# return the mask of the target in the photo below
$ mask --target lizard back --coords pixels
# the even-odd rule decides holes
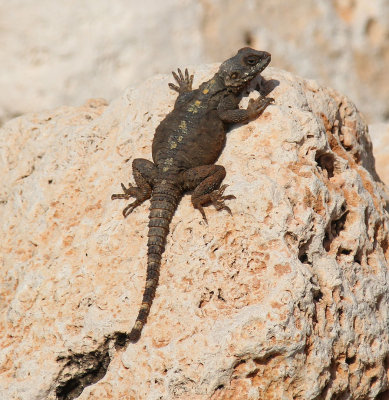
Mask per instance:
[[[180,170],[184,170],[197,166],[211,164],[217,159],[221,152],[225,142],[226,137],[225,130],[225,125],[220,119],[217,114],[217,107],[226,89],[216,82],[215,77],[210,80],[202,84],[199,89],[191,91],[190,95],[184,96],[176,102],[174,109],[163,119],[157,128],[153,141],[152,149],[153,159],[157,166],[163,164],[164,160],[173,156],[173,164]]]

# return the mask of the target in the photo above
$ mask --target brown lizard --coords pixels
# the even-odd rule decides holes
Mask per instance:
[[[132,165],[134,178],[137,186],[129,185],[128,189],[121,183],[124,194],[112,194],[112,199],[128,199],[133,196],[136,200],[125,207],[122,214],[126,217],[145,200],[151,198],[149,220],[147,274],[142,303],[135,323],[130,333],[121,334],[120,341],[125,344],[127,341],[136,342],[140,337],[142,329],[147,320],[158,283],[162,256],[164,250],[170,222],[181,198],[186,191],[193,190],[191,200],[194,208],[198,209],[206,221],[203,205],[211,203],[219,210],[231,211],[224,201],[236,197],[223,195],[226,185],[220,185],[226,174],[225,167],[213,164],[221,154],[226,138],[226,131],[230,124],[246,122],[259,116],[274,99],[262,96],[256,100],[250,99],[247,109],[239,109],[241,95],[248,85],[270,62],[272,56],[264,51],[257,51],[247,47],[239,50],[235,56],[222,63],[217,73],[208,81],[202,83],[198,89],[192,90],[193,75],[189,76],[188,69],[183,74],[179,68],[177,73],[173,72],[177,85],[170,83],[169,87],[178,92],[174,108],[161,122],[156,130],[152,146],[152,154],[153,162],[145,159],[134,159]]]

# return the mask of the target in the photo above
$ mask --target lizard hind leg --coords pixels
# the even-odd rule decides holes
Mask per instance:
[[[202,215],[203,219],[207,222],[207,219],[203,207],[204,205],[211,204],[218,210],[225,210],[231,214],[230,208],[225,204],[225,200],[233,199],[236,197],[232,195],[225,196],[223,195],[227,185],[220,185],[226,174],[225,167],[218,165],[206,165],[204,166],[194,167],[182,173],[183,185],[186,190],[194,190],[191,199],[194,208],[198,209]]]
[[[134,178],[137,186],[133,186],[130,182],[127,189],[123,183],[120,183],[124,193],[116,194],[112,194],[111,198],[112,200],[119,199],[125,199],[127,200],[132,197],[135,197],[135,201],[126,206],[123,210],[123,216],[126,217],[138,206],[151,197],[152,190],[157,174],[157,167],[151,161],[144,159],[134,159],[132,165]]]

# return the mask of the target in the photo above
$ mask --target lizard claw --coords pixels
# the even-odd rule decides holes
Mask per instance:
[[[122,213],[125,219],[129,214],[131,214],[135,208],[139,206],[142,202],[138,200],[135,200],[134,202],[128,205],[123,209]]]
[[[111,196],[111,200],[118,199],[129,199],[129,198],[134,195],[131,192],[131,188],[133,188],[133,186],[130,182],[128,185],[130,187],[126,188],[122,182],[121,185],[121,186],[124,193],[118,194],[112,194]]]
[[[257,99],[250,99],[249,102],[247,109],[250,118],[255,118],[261,115],[268,105],[273,104],[275,100],[273,98],[261,96]]]
[[[150,197],[150,193],[142,191],[139,187],[133,186],[130,182],[127,189],[123,183],[120,183],[124,193],[118,194],[111,194],[111,200],[119,199],[123,199],[127,200],[131,197],[135,197],[135,201],[131,203],[124,208],[122,213],[125,218],[137,207]]]
[[[172,74],[175,80],[178,84],[178,86],[172,83],[167,84],[171,89],[176,91],[181,94],[182,93],[188,92],[192,90],[192,86],[194,77],[194,75],[189,75],[188,69],[186,68],[183,74],[180,68],[177,69],[178,74],[172,70]]]
[[[204,210],[202,206],[203,205],[198,205],[194,208],[197,208],[200,212],[205,223],[208,225],[208,223],[206,215]]]
[[[220,211],[221,210],[226,210],[231,216],[232,214],[231,209],[225,204],[225,200],[237,199],[234,195],[231,195],[223,196],[225,189],[229,186],[227,185],[223,185],[218,189],[211,193],[211,202],[216,209],[216,210]]]
[[[172,83],[168,83],[169,88],[177,92],[180,92],[180,88]]]

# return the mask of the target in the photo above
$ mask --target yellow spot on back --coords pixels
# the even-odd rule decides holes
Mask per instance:
[[[179,136],[177,139],[179,143],[180,142],[183,140],[183,136]]]
[[[170,149],[175,149],[177,146],[177,142],[174,140],[177,139],[173,136],[174,137],[170,137],[168,141],[168,144]]]
[[[170,167],[173,163],[173,158],[167,158],[169,159],[165,159],[163,163],[164,164],[163,171],[164,172],[168,171]]]
[[[203,90],[203,94],[207,94],[209,92],[209,88],[208,90],[207,88]]]
[[[189,106],[187,110],[192,113],[197,113],[200,107],[201,103],[202,102],[198,100],[197,99],[194,103]]]
[[[179,126],[180,130],[184,133],[187,133],[187,128],[186,121],[184,120],[182,121],[181,121]]]

